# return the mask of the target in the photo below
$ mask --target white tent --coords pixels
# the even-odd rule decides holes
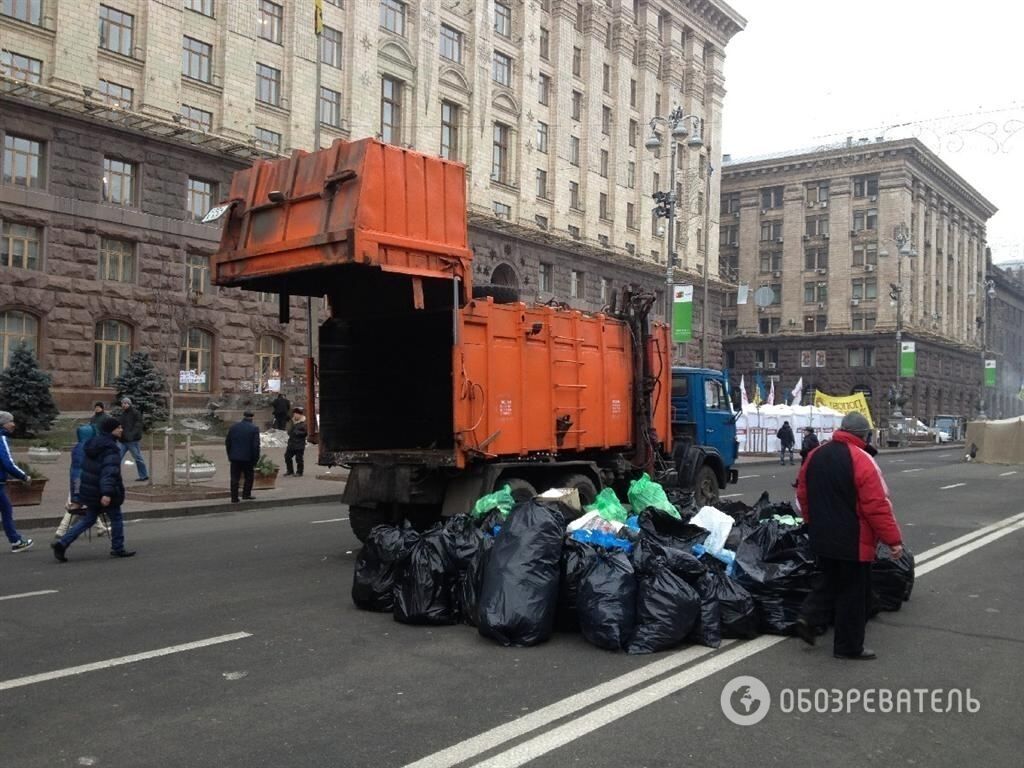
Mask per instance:
[[[803,430],[809,426],[814,428],[820,441],[831,439],[833,432],[838,429],[844,414],[826,407],[777,405],[771,406],[763,405],[759,408],[750,403],[736,421],[736,427],[740,453],[776,453],[782,448],[775,432],[788,420],[796,436],[796,449],[800,448]]]

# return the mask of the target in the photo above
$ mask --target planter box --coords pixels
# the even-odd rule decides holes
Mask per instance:
[[[51,449],[43,447],[30,447],[28,451],[28,459],[30,464],[47,464],[56,463],[63,453],[59,450]]]
[[[216,466],[212,464],[192,464],[190,470],[190,479],[192,483],[203,482],[210,480],[216,473]],[[184,484],[186,481],[186,467],[183,465],[176,465],[174,470],[175,482]]]
[[[266,475],[262,475],[257,472],[254,477],[253,490],[268,490],[276,488],[276,481],[280,470],[275,470],[272,474]]]
[[[9,479],[6,485],[6,492],[12,506],[34,506],[41,505],[43,492],[48,479],[32,479],[28,486],[17,480]]]

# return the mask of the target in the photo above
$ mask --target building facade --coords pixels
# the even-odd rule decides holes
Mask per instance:
[[[132,194],[142,195],[129,210],[166,219],[180,253],[214,249],[217,231],[194,223],[188,204],[216,201],[231,170],[255,158],[312,148],[317,127],[321,145],[371,136],[466,163],[474,248],[483,252],[478,278],[518,283],[525,299],[562,300],[587,311],[603,307],[602,296],[627,281],[659,290],[664,305],[667,242],[661,225],[652,215],[652,193],[670,186],[668,131],[658,128],[666,144],[657,156],[644,149],[650,118],[681,106],[704,146],[695,151],[679,140],[677,158],[676,282],[700,283],[706,259],[709,275],[717,275],[717,227],[704,224],[717,216],[719,165],[725,45],[746,23],[725,2],[572,2],[565,0],[464,5],[431,0],[346,3],[324,0],[322,35],[314,30],[314,3],[276,3],[269,0],[150,2],[143,0],[21,0],[2,4],[0,78],[5,118],[15,139],[34,139],[24,127],[38,121],[56,136],[78,132],[68,151],[83,164],[108,163],[101,149],[108,136],[119,148],[110,178],[132,166],[138,174]],[[36,200],[5,181],[3,219],[17,226],[40,219]],[[60,190],[57,178],[47,175],[43,194],[57,193],[64,208],[80,199],[105,203],[104,190],[83,180]],[[231,388],[242,366],[224,361],[209,386]],[[252,313],[237,294],[216,292],[224,312]],[[94,246],[93,224],[80,215],[67,226]],[[80,389],[84,376],[66,378],[57,366],[57,389]],[[302,334],[294,322],[279,333],[290,349]],[[717,322],[708,337],[713,363],[721,359]],[[41,135],[44,155],[59,156],[58,139]],[[57,242],[48,222],[42,224],[44,249]],[[62,272],[71,268],[47,254],[41,262]],[[193,193],[177,187],[193,178],[206,184]],[[46,334],[70,320],[45,319]],[[720,298],[721,282],[711,284],[713,306]],[[145,239],[135,220],[124,226]],[[695,317],[703,317],[698,289]],[[270,317],[270,303],[257,313]],[[228,350],[215,344],[215,358]]]
[[[987,415],[991,418],[1008,418],[1024,414],[1024,266],[992,265],[989,271],[986,294],[987,300],[987,320],[985,324],[985,357],[996,361],[996,387],[986,387],[983,394]]]
[[[722,326],[727,365],[735,375],[774,377],[785,392],[802,376],[808,397],[815,387],[834,396],[864,391],[876,417],[890,414],[898,385],[905,414],[929,420],[939,413],[973,416],[979,409],[983,337],[979,319],[984,311],[986,261],[985,224],[997,209],[918,140],[849,140],[841,146],[751,161],[725,163],[723,172],[719,263],[722,277],[735,283],[738,290],[727,294]],[[916,344],[916,370],[911,378],[897,378],[897,329],[904,341]],[[739,303],[740,285],[750,289],[747,303]]]

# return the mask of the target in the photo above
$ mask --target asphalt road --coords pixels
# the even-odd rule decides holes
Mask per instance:
[[[644,658],[607,653],[565,634],[536,649],[502,649],[464,626],[431,629],[398,625],[388,616],[357,611],[349,599],[355,544],[339,504],[129,523],[126,537],[139,556],[118,562],[107,558],[107,539],[80,540],[69,551],[69,564],[57,564],[41,539],[29,553],[0,553],[0,764],[14,768],[42,766],[361,766],[641,766],[864,765],[1020,765],[1024,738],[1019,722],[1024,689],[1023,530],[1006,528],[923,560],[913,599],[899,611],[871,623],[868,641],[881,657],[871,663],[832,660],[828,636],[812,650],[795,639],[763,638],[710,651],[692,647]],[[958,450],[881,457],[908,544],[920,554],[1024,512],[1024,468],[960,464]],[[982,708],[977,713],[787,713],[780,710],[783,688],[969,689]],[[757,726],[730,724],[719,705],[723,686],[739,674],[757,676],[772,692],[772,708]],[[750,502],[765,488],[776,498],[791,498],[795,467],[744,466],[737,491]]]

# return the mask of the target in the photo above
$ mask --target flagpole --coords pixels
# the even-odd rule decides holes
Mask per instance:
[[[314,317],[313,296],[307,296],[307,355],[305,363],[307,409],[310,437],[318,440],[318,416],[316,406],[316,373],[313,342]],[[314,121],[313,148],[314,152],[319,151],[321,142],[321,119],[320,121],[322,38],[323,18],[322,0],[314,0],[315,64]]]

